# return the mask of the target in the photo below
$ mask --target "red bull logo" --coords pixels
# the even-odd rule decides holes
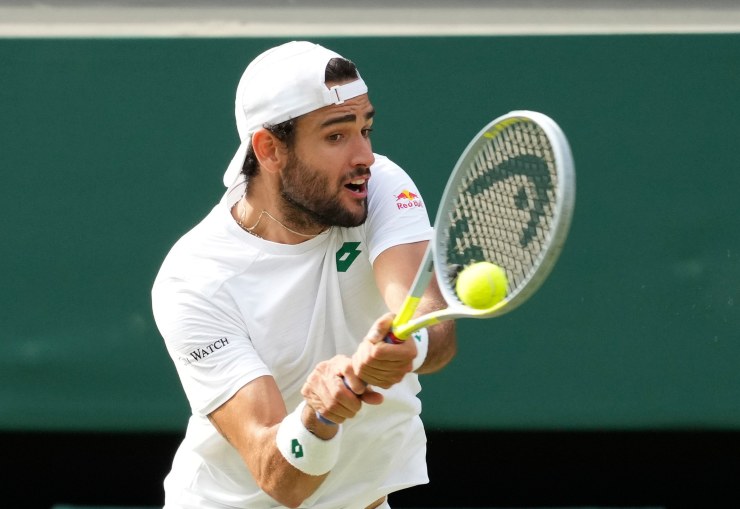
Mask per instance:
[[[413,208],[417,207],[422,208],[424,207],[423,203],[419,195],[408,190],[404,190],[396,196],[396,204],[398,209],[404,209]]]

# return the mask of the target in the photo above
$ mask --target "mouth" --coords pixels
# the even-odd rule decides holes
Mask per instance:
[[[348,183],[344,187],[350,191],[354,195],[358,197],[365,197],[367,194],[367,185],[369,180],[369,176],[365,176],[361,177],[355,177]]]

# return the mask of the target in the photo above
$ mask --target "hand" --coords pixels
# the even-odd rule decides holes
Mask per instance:
[[[353,372],[364,382],[369,385],[374,385],[385,389],[389,388],[402,380],[406,374],[412,371],[412,362],[416,355],[416,346],[414,341],[404,341],[398,344],[385,343],[385,339],[390,331],[394,314],[388,313],[378,319],[371,328],[352,357]]]
[[[355,375],[350,357],[339,355],[327,361],[320,362],[311,373],[302,388],[301,393],[309,406],[320,413],[323,417],[337,424],[354,417],[361,408],[363,403],[372,404],[380,404],[383,400],[382,395],[365,386],[364,382]]]

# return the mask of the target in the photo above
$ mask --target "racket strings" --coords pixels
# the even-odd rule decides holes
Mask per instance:
[[[457,201],[450,210],[447,240],[447,253],[448,265],[455,267],[465,266],[478,261],[490,261],[504,268],[507,272],[510,293],[525,282],[538,264],[540,255],[546,248],[555,212],[557,176],[552,148],[546,135],[536,123],[519,120],[495,132],[475,153],[468,164],[466,176],[460,181]]]

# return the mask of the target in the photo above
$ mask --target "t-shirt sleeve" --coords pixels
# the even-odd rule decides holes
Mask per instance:
[[[384,157],[376,155],[376,164],[372,168],[372,176],[370,182],[370,192],[368,200],[368,218],[366,222],[366,233],[371,264],[378,255],[388,248],[402,244],[430,240],[433,232],[426,206],[416,185],[407,173],[397,165]]]
[[[226,311],[235,305],[222,292],[209,297],[188,288],[184,282],[173,279],[157,281],[152,292],[153,313],[156,323],[164,339],[167,350],[173,360],[193,413],[204,416],[215,410],[229,399],[242,387],[254,379],[271,373],[255,350],[244,325],[236,322]]]

